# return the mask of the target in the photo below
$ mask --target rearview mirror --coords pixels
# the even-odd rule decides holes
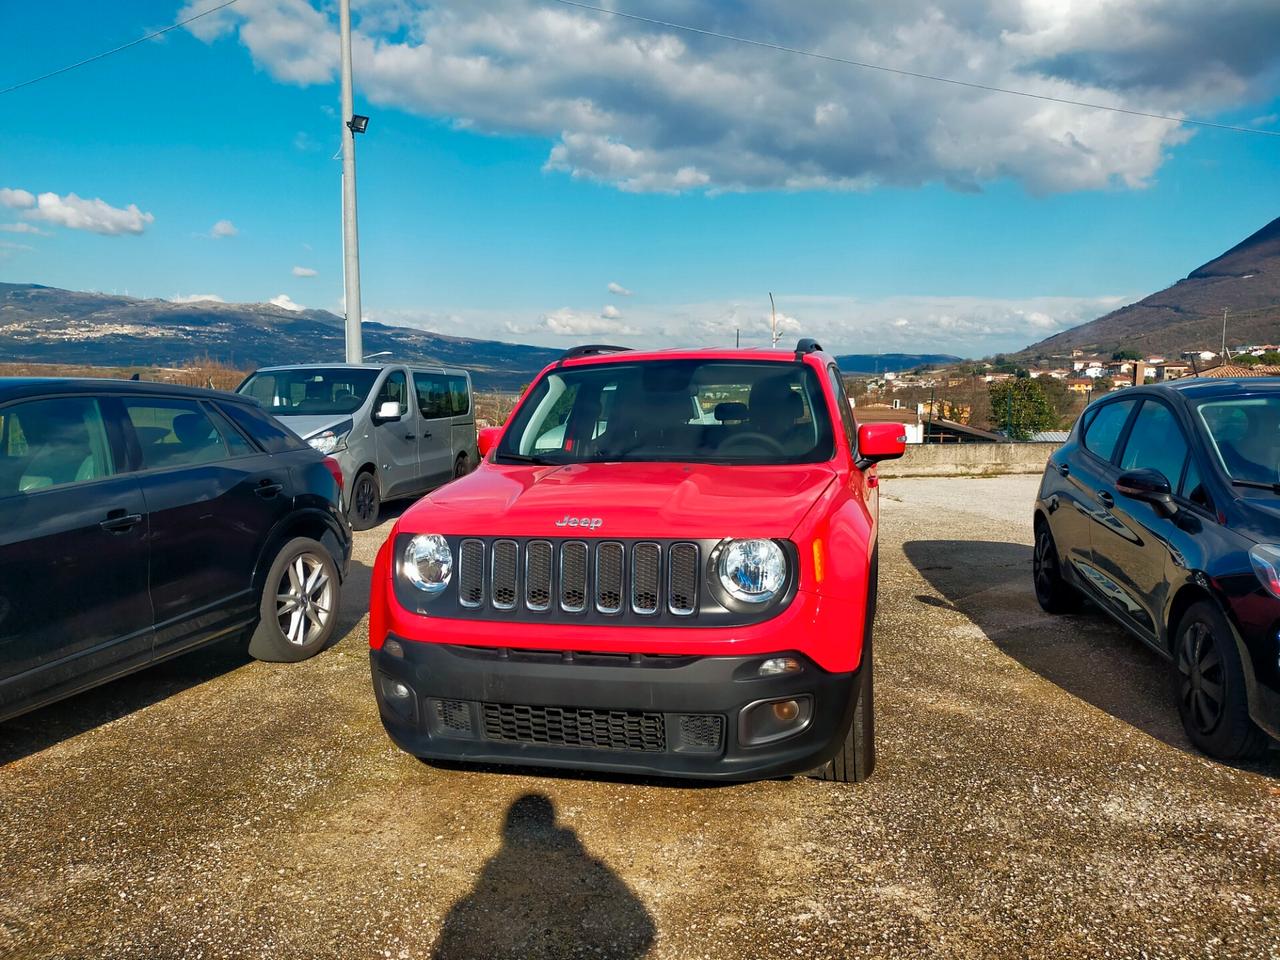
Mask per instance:
[[[384,402],[380,405],[376,414],[376,418],[379,422],[383,422],[399,420],[403,415],[401,406],[397,401],[390,400]]]
[[[862,424],[858,429],[856,458],[855,465],[861,470],[880,462],[901,457],[905,453],[906,433],[904,425],[899,423]]]
[[[1173,499],[1170,482],[1159,470],[1143,468],[1122,473],[1116,481],[1116,492],[1128,497],[1149,502],[1160,512],[1166,516],[1171,516],[1179,510]]]
[[[493,447],[497,445],[502,433],[502,427],[487,427],[479,430],[477,434],[477,443],[480,456],[484,458]]]

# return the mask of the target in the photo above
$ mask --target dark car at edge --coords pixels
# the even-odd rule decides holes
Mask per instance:
[[[1084,595],[1168,660],[1171,695],[1190,740],[1205,753],[1226,761],[1245,761],[1263,754],[1280,731],[1280,379],[1195,380],[1123,389],[1090,404],[1063,445],[1048,460],[1035,508],[1034,582],[1038,601],[1050,613],[1072,612]]]
[[[351,533],[340,506],[340,474],[336,466],[266,414],[254,400],[213,391],[131,381],[0,378],[0,721],[212,641],[240,635],[257,658],[293,662],[322,650],[335,632],[341,577],[350,559]]]

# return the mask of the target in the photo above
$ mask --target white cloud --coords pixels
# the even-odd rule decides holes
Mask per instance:
[[[135,203],[123,208],[113,207],[100,199],[84,199],[73,193],[62,196],[52,192],[44,192],[35,197],[35,206],[23,212],[23,216],[29,219],[43,221],[68,228],[106,235],[141,234],[154,220],[153,214],[141,211]],[[13,191],[25,195],[26,191]]]
[[[180,304],[185,304],[205,302],[226,303],[223,297],[213,294],[196,294],[194,295],[179,295],[169,298],[171,303]]]
[[[633,295],[633,292],[616,282],[610,282],[607,288],[609,293],[620,296],[629,297]]]
[[[32,224],[25,222],[15,222],[11,223],[0,223],[0,232],[17,233],[40,236],[49,236],[48,232],[40,229]]]
[[[575,337],[587,335],[608,334],[619,336],[638,336],[640,331],[624,323],[615,316],[599,315],[576,311],[566,307],[543,315],[534,331],[544,331],[559,337]]]
[[[612,305],[605,305],[601,312],[601,317],[607,319],[620,319],[622,315],[616,306]]]
[[[6,260],[11,258],[20,253],[32,251],[34,248],[28,245],[7,241],[0,240],[0,260]]]
[[[882,184],[912,186],[936,180],[967,191],[998,180],[1016,179],[1035,192],[1141,186],[1150,181],[1171,147],[1190,135],[1174,124],[859,69],[532,0],[440,4],[417,0],[368,0],[359,7],[353,46],[360,92],[373,103],[438,117],[481,132],[540,136],[553,141],[544,167],[631,191],[867,189]],[[1069,4],[1040,0],[988,0],[943,4],[920,0],[782,5],[766,0],[719,4],[656,0],[646,12],[696,26],[902,69],[1137,110],[1208,115],[1269,97],[1280,60],[1280,5],[1268,0],[1224,0],[1214,3],[1102,0]],[[281,81],[304,85],[331,83],[338,62],[331,3],[322,12],[305,0],[245,0],[188,27],[206,41],[234,32],[259,66]],[[197,13],[204,0],[189,0],[182,14]]]
[[[34,206],[36,202],[35,196],[26,190],[6,187],[0,189],[0,205],[11,208],[28,208]]]
[[[209,236],[214,239],[221,239],[237,236],[239,232],[238,228],[229,219],[220,219],[210,229]]]
[[[291,271],[293,276],[301,278],[309,278],[317,276],[318,272],[314,269],[300,266],[294,266]]]
[[[280,294],[266,302],[270,304],[292,312],[300,312],[308,308],[295,302],[286,294]]]

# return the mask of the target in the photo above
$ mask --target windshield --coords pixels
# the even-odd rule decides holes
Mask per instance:
[[[665,461],[749,464],[815,463],[831,458],[834,448],[832,428],[818,378],[808,365],[764,361],[677,360],[606,364],[558,369],[546,375],[533,388],[503,436],[497,459],[554,463]]]
[[[1233,480],[1270,485],[1280,483],[1280,396],[1246,396],[1200,403],[1198,413],[1211,439],[1211,445],[1224,469]]]
[[[255,373],[238,389],[239,393],[254,397],[273,414],[279,416],[339,415],[353,413],[363,404],[379,373],[377,369],[349,368],[314,368],[309,367],[271,370]]]

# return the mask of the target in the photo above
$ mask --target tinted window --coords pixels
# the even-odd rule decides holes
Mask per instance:
[[[231,455],[225,438],[197,401],[173,399],[129,399],[122,401],[126,414],[133,426],[140,450],[142,469],[164,468],[199,465],[226,459]]]
[[[399,404],[402,413],[408,410],[408,392],[406,375],[401,371],[393,371],[388,375],[381,388],[375,401],[374,408],[375,414],[384,403],[393,401]]]
[[[443,375],[414,372],[413,377],[416,397],[421,416],[426,419],[432,419],[450,416],[452,407],[447,379]]]
[[[1241,396],[1222,400],[1208,401],[1199,405],[1198,412],[1211,440],[1210,444],[1229,476],[1234,480],[1265,484],[1280,483],[1280,396]]]
[[[1120,464],[1121,470],[1142,469],[1153,469],[1162,473],[1174,489],[1178,486],[1188,451],[1187,441],[1171,410],[1161,403],[1148,400],[1142,404],[1126,442]]]
[[[1187,464],[1184,478],[1179,489],[1179,495],[1192,502],[1210,510],[1213,508],[1207,492],[1202,482],[1200,473],[1194,458],[1190,458]]]
[[[375,369],[335,367],[331,368],[312,368],[308,367],[272,370],[255,373],[237,391],[256,399],[267,409],[279,415],[318,415],[351,413],[360,408],[368,395],[379,372]]]
[[[0,410],[0,498],[73,483],[88,481],[112,475],[114,469],[104,424],[97,402],[91,398],[68,397],[23,402]]]
[[[448,388],[451,399],[451,411],[454,416],[467,414],[470,409],[470,398],[466,378],[462,376],[449,376],[448,381]]]
[[[842,424],[848,441],[850,450],[856,450],[856,425],[839,370],[833,365],[828,368],[828,372],[840,411]]]
[[[1135,401],[1128,400],[1103,404],[1085,428],[1083,443],[1086,448],[1099,457],[1109,461],[1113,455],[1117,441]]]
[[[257,407],[242,403],[228,402],[218,405],[221,411],[266,450],[271,453],[279,453],[300,449],[310,449],[307,444]]]
[[[497,456],[535,456],[554,463],[618,461],[691,462],[753,464],[822,462],[832,457],[833,433],[818,375],[808,366],[763,361],[665,360],[640,363],[619,362],[558,368],[536,382],[505,432]]]

